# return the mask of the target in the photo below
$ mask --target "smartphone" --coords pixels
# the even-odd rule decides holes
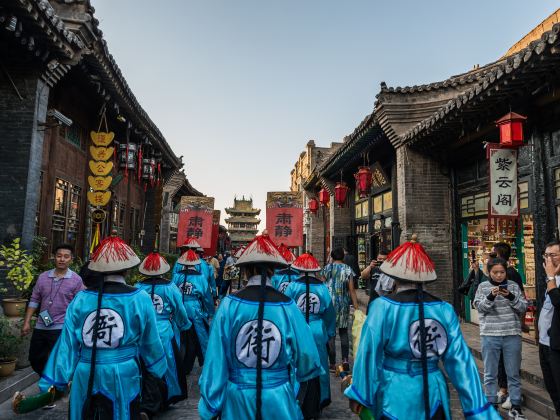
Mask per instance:
[[[503,290],[507,290],[507,283],[502,283],[504,284],[499,284],[499,289]]]

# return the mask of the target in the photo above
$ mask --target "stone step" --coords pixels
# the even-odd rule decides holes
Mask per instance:
[[[0,381],[0,404],[12,398],[15,392],[23,390],[31,385],[39,380],[39,376],[29,367],[22,369],[17,369],[11,376],[4,378]]]

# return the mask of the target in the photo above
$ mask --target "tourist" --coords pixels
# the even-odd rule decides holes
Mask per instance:
[[[84,290],[77,295],[68,307],[61,335],[51,354],[39,383],[40,390],[45,393],[53,386],[62,391],[72,382],[70,393],[70,416],[72,420],[97,418],[102,419],[140,418],[141,384],[142,380],[138,360],[139,355],[148,371],[157,378],[162,378],[167,369],[167,363],[157,329],[155,313],[150,298],[145,292],[127,285],[124,278],[126,271],[138,265],[141,261],[127,244],[114,234],[101,242],[92,256],[89,266],[91,270],[104,273],[105,279],[97,290]]]
[[[36,373],[41,375],[51,352],[61,333],[63,327],[68,306],[78,292],[85,288],[80,276],[72,271],[69,267],[73,260],[73,247],[68,244],[60,244],[54,248],[55,262],[55,268],[40,274],[35,285],[25,314],[21,333],[26,336],[31,330],[31,318],[38,310],[39,314],[31,339],[29,353],[29,359],[31,366]]]
[[[342,248],[335,248],[331,253],[332,263],[330,263],[323,268],[322,275],[325,280],[327,286],[336,312],[336,325],[340,339],[341,345],[341,349],[342,363],[345,370],[349,371],[349,340],[348,329],[350,321],[350,305],[352,304],[354,309],[358,309],[358,303],[353,280],[353,272],[351,268],[343,262],[344,256],[344,252]],[[334,371],[336,367],[336,345],[334,337],[329,340],[329,350],[330,370]]]
[[[560,418],[560,288],[560,242],[556,241],[548,244],[545,250],[543,263],[546,275],[546,284],[547,288],[542,308],[540,312],[538,324],[539,334],[539,358],[544,380],[545,386],[555,407],[556,415]]]
[[[498,390],[497,376],[500,354],[503,353],[504,366],[507,375],[509,396],[512,406],[509,412],[510,418],[519,419],[525,418],[521,408],[521,397],[520,374],[522,344],[521,337],[521,325],[520,314],[524,313],[527,307],[527,303],[520,289],[516,283],[507,279],[507,262],[500,258],[491,258],[487,264],[489,279],[479,284],[473,304],[479,313],[482,356],[484,363],[484,384],[488,401],[496,405],[499,403],[497,394]]]
[[[436,297],[423,291],[423,284],[437,280],[434,264],[414,235],[411,240],[394,250],[380,268],[383,273],[393,278],[397,288],[393,294],[374,300],[362,330],[361,338],[353,370],[352,383],[344,393],[349,398],[352,411],[360,413],[367,408],[375,418],[406,419],[452,419],[447,379],[456,387],[465,418],[477,420],[488,419],[497,420],[502,418],[487,401],[483,392],[475,362],[461,332],[459,321],[452,306]],[[446,377],[440,369],[440,364],[445,368]]]
[[[290,381],[291,373],[295,372],[295,378],[305,388],[305,382],[319,376],[322,371],[317,350],[311,331],[293,300],[270,287],[270,276],[274,267],[287,264],[267,235],[256,236],[237,261],[249,276],[247,287],[223,300],[213,322],[205,364],[199,381],[201,397],[198,406],[199,417],[204,420],[218,418],[225,420],[236,419],[296,419],[301,417],[293,385]]]

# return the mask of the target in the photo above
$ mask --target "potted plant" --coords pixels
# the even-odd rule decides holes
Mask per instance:
[[[28,251],[20,247],[20,238],[15,238],[9,246],[3,245],[0,246],[0,267],[6,268],[6,279],[13,287],[16,292],[16,296],[12,298],[4,298],[2,301],[5,315],[10,316],[21,316],[25,310],[27,299],[22,299],[23,293],[27,291],[33,280],[34,276],[34,269],[33,258]],[[8,291],[3,288],[2,292]]]
[[[22,339],[14,330],[5,316],[0,316],[0,377],[10,376],[16,368],[17,357],[15,357],[18,353]]]

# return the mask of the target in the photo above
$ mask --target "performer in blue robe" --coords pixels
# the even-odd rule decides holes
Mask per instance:
[[[173,281],[179,287],[181,294],[181,300],[194,327],[181,334],[181,350],[183,354],[184,365],[187,375],[191,372],[194,365],[194,360],[198,357],[199,365],[203,365],[208,344],[209,326],[209,318],[214,315],[214,304],[207,279],[203,274],[193,268],[200,265],[200,261],[195,252],[190,249],[179,258],[178,262],[186,268],[175,275]]]
[[[197,253],[199,257],[200,264],[194,267],[197,271],[201,272],[206,279],[209,285],[211,291],[211,295],[213,299],[217,298],[217,294],[216,281],[214,274],[214,269],[203,259],[204,252],[203,248],[197,248]]]
[[[135,285],[150,295],[156,315],[158,332],[166,355],[168,368],[164,378],[166,385],[166,401],[162,401],[164,406],[175,403],[187,397],[186,373],[185,373],[179,347],[174,337],[174,330],[185,331],[193,326],[183,305],[181,293],[174,283],[161,277],[171,269],[163,257],[156,252],[152,252],[146,257],[139,268],[139,272],[150,277]],[[154,415],[157,407],[150,409]]]
[[[268,277],[274,264],[286,264],[269,237],[262,235],[250,243],[238,262],[243,266],[250,277],[246,288],[235,294],[229,295],[222,301],[213,323],[205,364],[199,381],[201,397],[198,408],[201,419],[211,419],[218,416],[222,419],[299,419],[301,415],[294,392],[294,384],[290,383],[290,372],[295,369],[297,380],[303,383],[322,374],[317,350],[311,332],[298,308],[292,300],[272,288]]]
[[[396,293],[376,299],[371,304],[362,332],[353,371],[352,385],[346,389],[345,394],[350,400],[353,411],[358,412],[364,407],[370,410],[377,419],[384,418],[404,420],[412,418],[441,419],[451,419],[449,396],[445,377],[437,364],[442,363],[447,375],[459,394],[465,417],[469,419],[501,419],[499,415],[485,397],[476,365],[461,333],[459,322],[451,305],[423,291],[422,283],[437,280],[433,263],[413,234],[412,240],[395,249],[381,266],[381,271],[394,279],[397,285]]]
[[[291,267],[287,268],[279,269],[274,270],[274,274],[271,278],[271,283],[274,288],[282,293],[285,293],[285,290],[291,282],[296,280],[300,276],[299,272],[295,270]]]
[[[305,274],[289,284],[284,293],[295,301],[298,307],[305,317],[312,331],[324,372],[320,377],[320,394],[319,409],[322,409],[330,404],[331,400],[330,389],[330,380],[327,344],[330,338],[336,336],[336,313],[328,290],[322,281],[307,273],[316,273],[321,269],[316,259],[309,254],[303,254],[295,260],[293,267]]]
[[[139,368],[140,357],[147,370],[157,378],[161,378],[167,370],[167,363],[157,328],[155,313],[149,296],[143,291],[126,285],[123,275],[127,270],[141,263],[131,248],[118,237],[112,236],[102,241],[92,257],[88,267],[93,271],[105,273],[104,282],[96,288],[80,292],[69,305],[63,329],[39,382],[39,388],[45,393],[52,385],[62,390],[72,381],[70,397],[70,418],[75,420],[99,418],[108,419],[140,418],[141,372]]]

